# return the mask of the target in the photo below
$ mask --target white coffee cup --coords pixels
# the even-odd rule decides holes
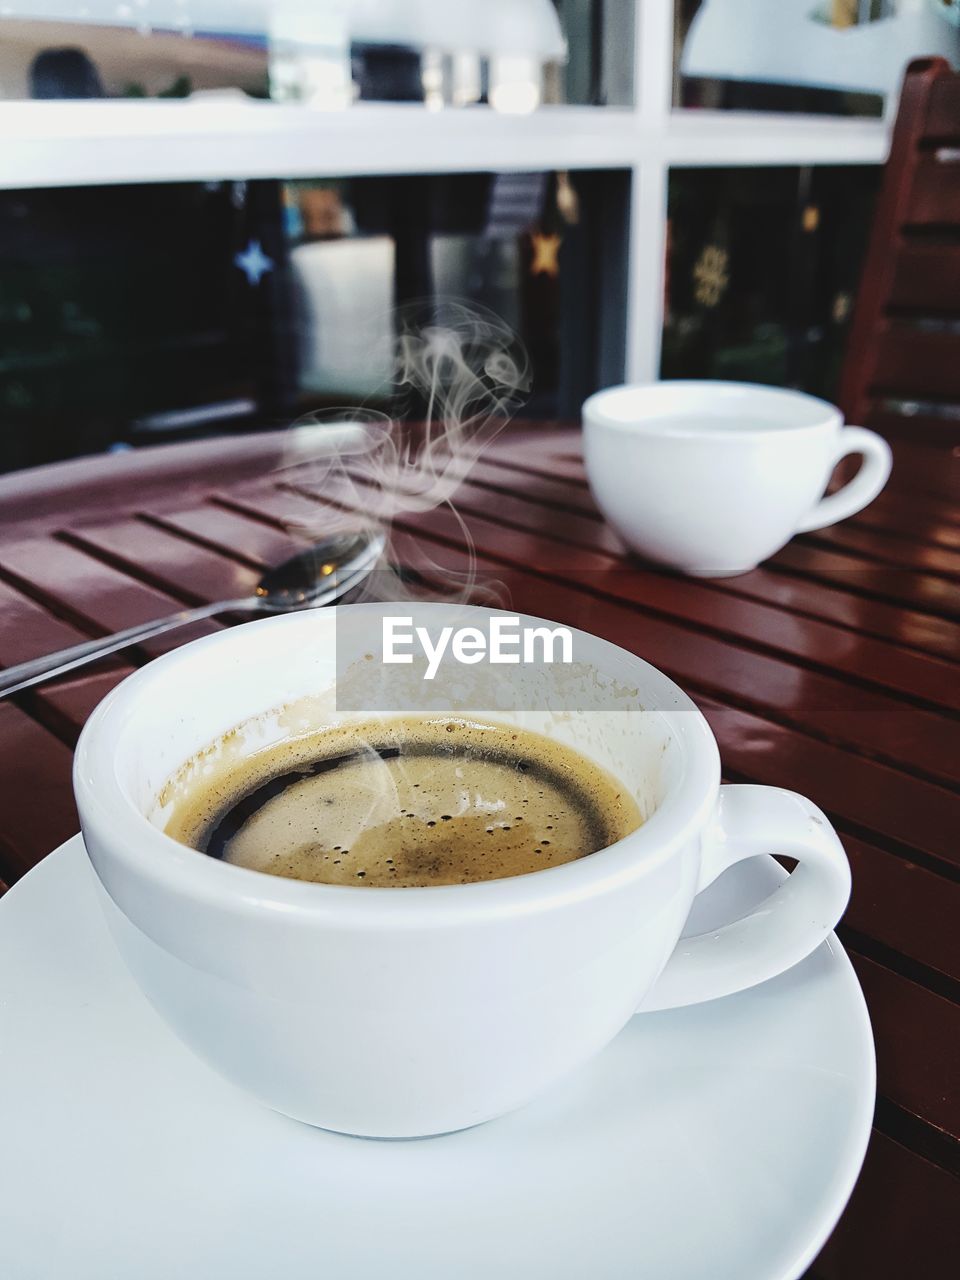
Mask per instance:
[[[374,648],[379,606],[358,605],[272,618],[218,633],[163,656],[126,679],[90,716],[77,747],[74,780],[84,837],[112,935],[139,985],[181,1039],[223,1075],[277,1110],[318,1126],[354,1134],[389,1137],[427,1135],[471,1126],[516,1108],[601,1050],[635,1013],[717,998],[762,982],[801,960],[828,936],[849,898],[849,868],[837,836],[817,806],[791,792],[760,786],[721,786],[718,749],[705,719],[678,687],[642,659],[589,634],[573,631],[575,664],[514,667],[513,706],[504,705],[502,668],[470,667],[439,696],[456,715],[477,714],[554,735],[605,767],[631,790],[646,821],[615,845],[571,863],[519,877],[461,885],[403,889],[327,885],[290,880],[224,863],[174,842],[157,826],[157,795],[179,766],[243,720],[327,689]],[[696,894],[735,861],[771,851],[798,859],[798,867],[766,903],[740,921],[676,945]],[[492,610],[414,605],[417,621],[438,627],[452,617],[486,627]],[[289,723],[268,714],[257,724],[256,747],[289,736]],[[579,672],[589,674],[591,709],[570,710]]]
[[[890,448],[879,435],[858,426],[843,427],[839,410],[823,400],[791,390],[747,384],[707,381],[666,381],[648,384],[611,387],[588,398],[583,407],[584,451],[589,484],[599,508],[629,547],[651,561],[701,576],[726,576],[746,572],[784,546],[794,534],[833,525],[867,506],[884,487],[893,464]],[[861,454],[865,462],[853,480],[827,498],[823,495],[835,465],[848,454]]]

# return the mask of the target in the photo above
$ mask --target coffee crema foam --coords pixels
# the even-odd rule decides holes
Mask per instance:
[[[507,878],[574,861],[618,841],[641,824],[640,810],[621,783],[574,750],[543,735],[509,726],[448,717],[411,716],[328,727],[279,743],[218,769],[215,762],[180,791],[164,830],[176,840],[224,861],[283,877],[330,884],[382,887],[421,887]]]

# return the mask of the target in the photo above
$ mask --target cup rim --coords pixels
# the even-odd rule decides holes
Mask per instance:
[[[613,385],[595,392],[583,403],[581,412],[585,423],[631,434],[635,437],[759,440],[782,434],[812,433],[843,424],[843,417],[838,407],[821,398],[788,388],[740,381],[681,379],[663,379]],[[651,418],[655,413],[663,423],[663,408],[669,397],[679,397],[680,401],[702,396],[749,398],[790,409],[799,417],[801,410],[807,409],[808,419],[780,423],[764,428],[743,428],[735,425],[735,418],[729,426],[720,413],[709,418],[709,425],[699,427],[689,423],[661,427]],[[644,400],[647,407],[628,410],[623,416],[612,416],[610,405],[624,399]]]
[[[464,884],[402,888],[326,884],[288,879],[210,858],[178,842],[154,825],[127,794],[115,768],[115,736],[137,716],[137,705],[167,673],[171,675],[211,650],[234,645],[253,629],[274,628],[278,634],[311,618],[333,627],[338,610],[376,610],[383,606],[354,603],[262,619],[206,636],[165,654],[125,678],[94,710],[81,732],[74,755],[73,784],[84,835],[127,872],[159,889],[214,908],[246,914],[281,913],[292,921],[325,921],[332,927],[436,926],[483,916],[530,912],[607,892],[661,865],[701,829],[714,809],[720,781],[720,756],[713,733],[699,709],[675,683],[644,659],[590,633],[571,630],[634,665],[666,696],[654,713],[662,717],[682,752],[681,778],[642,826],[617,842],[581,860],[513,877]],[[548,621],[521,614],[521,619],[534,625]]]

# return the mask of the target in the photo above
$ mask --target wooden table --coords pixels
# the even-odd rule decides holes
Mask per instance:
[[[481,577],[500,580],[514,607],[595,631],[664,668],[696,698],[717,734],[728,779],[783,785],[806,793],[828,812],[840,832],[853,866],[854,895],[840,932],[866,993],[877,1041],[879,1084],[875,1131],[862,1175],[848,1209],[810,1274],[825,1280],[931,1280],[947,1275],[960,1254],[958,1051],[960,1047],[960,755],[959,751],[960,480],[950,451],[899,444],[892,483],[868,510],[838,527],[799,538],[762,569],[725,581],[697,581],[649,571],[624,559],[586,489],[576,431],[526,425],[503,433],[458,492],[457,504],[475,542]],[[280,436],[158,449],[64,465],[0,480],[0,664],[7,665],[195,603],[241,595],[292,545],[291,522],[321,527],[324,518],[309,469],[269,473],[280,454]],[[131,667],[218,625],[212,622],[146,644],[111,662],[0,702],[0,878],[10,884],[78,828],[70,787],[71,750],[89,710]],[[401,558],[415,556],[413,532],[431,557],[455,568],[464,564],[461,528],[443,509],[396,523]],[[343,506],[375,507],[374,495],[362,486],[329,494]]]

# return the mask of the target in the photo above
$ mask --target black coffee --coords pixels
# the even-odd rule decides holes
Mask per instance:
[[[447,718],[407,717],[395,720],[340,726],[286,741],[221,770],[213,768],[184,788],[165,829],[169,835],[211,856],[274,875],[332,884],[407,887],[460,883],[511,877],[572,861],[612,844],[641,824],[640,814],[633,800],[609,774],[568,747],[528,730]]]

